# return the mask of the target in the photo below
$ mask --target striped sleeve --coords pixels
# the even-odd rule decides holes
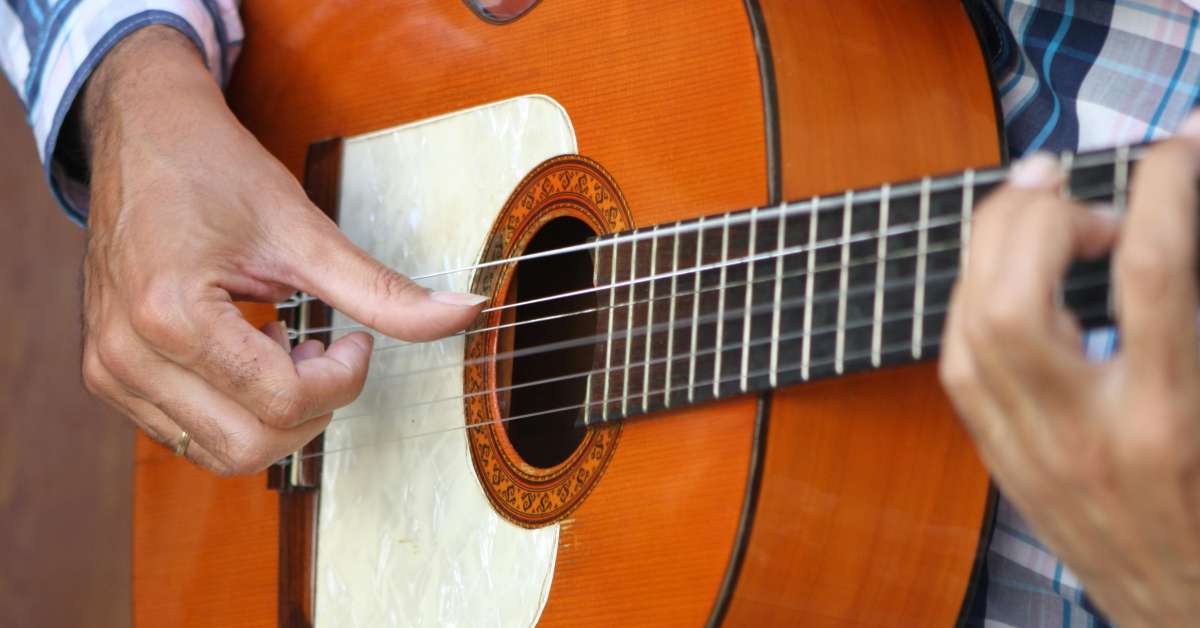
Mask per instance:
[[[78,152],[77,142],[63,134],[64,125],[81,88],[107,52],[124,37],[142,27],[157,24],[173,27],[188,37],[201,52],[214,79],[224,85],[241,45],[242,29],[236,0],[0,0],[0,67],[22,99],[53,194],[74,220],[85,223],[88,206],[86,176],[70,164],[72,151]]]

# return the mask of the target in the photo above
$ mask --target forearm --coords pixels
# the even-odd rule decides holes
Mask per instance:
[[[236,58],[243,35],[235,0],[152,0],[129,2],[122,0],[35,0],[11,0],[0,4],[0,67],[25,105],[29,122],[54,196],[73,219],[83,223],[91,205],[87,185],[89,173],[82,127],[84,87],[91,85],[101,65],[109,65],[110,57],[132,39],[152,41],[154,31],[159,39],[173,40],[187,48],[214,87],[222,86]],[[159,65],[163,60],[157,43],[152,47],[158,57],[144,60]]]
[[[202,115],[225,115],[227,111],[219,87],[208,72],[195,46],[180,32],[167,26],[151,26],[132,34],[114,48],[97,69],[84,88],[80,107],[82,138],[90,162],[99,153],[104,154],[123,141],[134,140],[138,134],[160,131],[159,126],[172,120],[182,123]]]

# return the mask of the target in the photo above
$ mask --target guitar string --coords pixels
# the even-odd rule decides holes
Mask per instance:
[[[607,310],[638,306],[679,297],[693,297],[718,290],[751,286],[756,287],[775,281],[776,275],[758,277],[751,281],[738,281],[704,286],[700,290],[663,294],[650,298],[599,306],[520,321],[467,330],[445,337],[439,340],[469,336],[506,329],[544,323],[592,313],[601,313]],[[914,258],[920,252],[914,247],[883,258],[884,263],[899,262]],[[878,263],[881,259],[872,255],[852,259],[845,267],[849,269]],[[960,243],[956,240],[948,243],[941,243],[928,249],[925,254],[930,255],[956,250]],[[409,342],[376,348],[373,353],[428,345],[424,342]],[[356,329],[362,327],[358,325],[314,328],[305,331],[310,334]],[[779,280],[801,278],[808,274],[807,268],[778,275]],[[814,268],[814,274],[838,270],[843,266],[839,263],[829,263]],[[380,332],[368,330],[378,337]]]
[[[490,356],[486,356],[434,366],[426,367],[416,371],[408,371],[401,373],[393,373],[383,376],[392,378],[418,374],[438,370],[463,367],[495,360],[501,360],[553,352],[580,346],[584,346],[609,337],[609,334],[602,334],[598,333],[591,336],[537,345]],[[679,326],[690,325],[690,319],[684,319],[675,324]],[[698,298],[697,294],[684,292],[676,296],[686,296],[690,295],[694,298]],[[621,307],[632,308],[632,305],[622,304],[613,304],[612,308]],[[625,338],[624,332],[616,332],[616,337]],[[639,333],[645,330],[645,326],[640,326],[636,329]],[[832,291],[827,291],[822,296],[836,294]]]
[[[387,373],[367,378],[368,382],[390,380],[444,370],[538,355],[591,345],[603,340],[617,340],[634,339],[674,328],[678,329],[741,318],[747,313],[745,307],[724,310],[725,315],[708,313],[695,317],[690,317],[656,323],[652,322],[623,331],[617,329],[611,334],[601,333],[558,341],[466,360],[397,373]],[[843,293],[835,288],[813,295],[812,304],[838,301]],[[773,311],[775,302],[753,304],[748,312],[751,317]],[[914,286],[915,274],[898,278],[886,291]],[[791,312],[791,306],[803,306],[807,300],[805,296],[781,299],[779,306]],[[864,286],[848,289],[845,294],[847,298],[874,292],[874,286]],[[926,281],[937,281],[952,280],[957,276],[956,271],[943,271],[929,277]],[[857,321],[867,321],[865,317]]]
[[[860,232],[849,237],[831,238],[808,245],[799,245],[683,269],[624,280],[612,283],[484,309],[481,314],[527,305],[548,302],[607,291],[643,283],[663,281],[675,277],[708,272],[732,266],[750,265],[814,251],[866,242],[885,236],[889,238],[961,225],[964,220],[956,215],[928,220],[923,227],[918,223],[906,223],[883,230]],[[458,332],[448,337],[468,336],[474,333],[480,333],[563,318],[573,315],[602,311],[611,307],[631,307],[639,302],[622,302],[613,305],[586,309],[575,313],[559,314],[532,320],[504,324],[481,329]],[[372,330],[361,324],[316,327],[303,330],[288,329],[289,338],[295,340],[300,336],[337,331]],[[876,262],[877,258],[865,255],[848,264],[830,263],[813,270],[814,274]],[[1081,202],[1106,197],[1112,192],[1111,186],[1101,185],[1080,193],[1075,198]],[[372,349],[374,353],[423,343],[399,342]],[[763,277],[764,281],[773,280],[773,277]],[[695,294],[684,292],[675,295]]]
[[[753,346],[773,341],[771,336],[762,336],[734,347],[715,347],[690,353],[633,362],[608,368],[601,368],[490,389],[476,391],[457,396],[408,404],[395,409],[401,410],[468,398],[486,394],[510,391],[612,372],[643,367],[675,360],[685,360],[693,356],[697,357],[747,346]],[[665,329],[712,323],[717,320],[717,315],[709,314],[698,321],[689,320],[673,324],[665,323],[643,326],[637,329],[653,333],[660,332]],[[801,339],[806,335],[823,336],[837,331],[837,326],[827,326],[812,330],[808,335],[803,332],[779,335],[778,341]],[[841,329],[850,330],[875,324],[875,319],[868,320],[864,317],[849,322]],[[404,378],[409,373],[399,374],[389,374],[367,379],[368,383]],[[910,314],[905,313],[879,319],[880,324],[912,319]],[[774,307],[772,304],[751,307],[750,317],[770,311]],[[803,297],[782,300],[781,307],[804,302]],[[739,312],[744,312],[744,308],[739,311],[730,310],[723,320],[731,320],[739,317]],[[333,419],[336,421],[349,420],[369,415],[354,415]],[[898,283],[897,287],[913,286],[912,278]],[[635,333],[627,337],[636,338],[647,334]],[[503,361],[508,358],[497,357],[496,361]],[[582,343],[577,346],[585,346],[589,343]],[[942,278],[930,278],[938,281]]]
[[[801,331],[773,336],[762,336],[738,343],[726,343],[691,353],[659,357],[605,368],[599,368],[527,382],[469,392],[461,395],[405,404],[389,410],[396,412],[448,402],[468,399],[478,396],[550,384],[609,372],[626,371],[640,368],[645,369],[652,365],[720,353],[771,343],[800,340],[807,336],[818,337],[827,337],[840,331],[846,331],[891,323],[911,320],[916,317],[909,311],[896,313],[876,319],[872,317],[860,317],[841,325],[833,324],[813,329],[806,333]],[[1088,273],[1064,284],[1063,292],[1101,287],[1106,284],[1108,277],[1106,273]],[[332,422],[338,422],[374,416],[374,412],[337,417]],[[927,276],[927,281],[954,278],[953,270]],[[946,312],[944,305],[927,309],[922,318],[940,315]],[[738,312],[733,312],[724,319],[740,318]],[[913,282],[911,276],[905,285],[912,286]],[[712,323],[716,318],[711,316],[705,323]],[[644,395],[654,393],[638,393]]]
[[[702,228],[701,223],[680,221],[673,225],[654,230],[648,227],[608,236],[600,236],[595,240],[565,247],[483,262],[411,277],[414,282],[523,261],[615,246],[626,243],[696,231]],[[773,206],[752,208],[757,211],[741,210],[718,219],[722,224],[739,225],[754,219],[760,222],[778,219],[781,212],[789,216],[809,212],[815,207],[819,210],[840,208],[844,202],[845,192],[813,198],[809,201],[784,202]],[[967,170],[953,174],[933,176],[889,186],[888,198],[892,200],[914,197],[921,194],[924,180],[929,178],[929,194],[959,190],[967,178]],[[1074,156],[1071,173],[1084,169],[1137,161],[1152,143],[1124,147],[1124,151],[1110,150]],[[998,167],[990,169],[970,170],[973,188],[1002,181],[1007,175],[1008,167]],[[881,201],[882,186],[861,190],[851,190],[857,202],[868,204]],[[318,300],[314,295],[299,295],[275,304],[280,309],[295,307],[304,302]]]
[[[601,405],[620,403],[620,398],[569,405],[480,423],[471,423],[407,435],[399,438],[343,447],[300,455],[299,460],[319,458],[384,445],[392,445],[410,440],[454,432],[533,419],[541,416]],[[896,354],[911,355],[913,346],[910,341],[886,345],[880,352],[882,356],[889,357]],[[697,382],[693,385],[698,388],[706,388],[716,384],[734,383],[741,378],[740,372],[704,381]],[[673,393],[691,387],[687,383],[673,386],[668,385],[642,394],[660,396],[669,391]],[[1081,310],[1080,316],[1088,317],[1104,313],[1107,308],[1102,305]],[[846,355],[843,359],[854,361],[870,359],[871,350]],[[775,369],[777,373],[803,369],[803,361]],[[939,346],[940,338],[928,338],[920,344],[922,348],[934,348]],[[769,376],[770,368],[752,371],[748,376],[756,379]],[[827,367],[834,363],[834,358],[809,363],[809,367]],[[599,421],[598,426],[607,423]],[[631,418],[640,416],[635,414]]]
[[[673,271],[622,280],[607,284],[486,308],[481,311],[480,315],[513,308],[604,292],[650,282],[666,280],[675,277],[715,271],[731,266],[744,265],[826,249],[873,240],[886,234],[879,231],[857,233],[850,237],[831,238],[808,245],[799,245],[731,259],[712,262]],[[931,221],[923,227],[914,222],[893,226],[885,236],[890,238],[959,224],[961,219],[954,217],[945,217],[937,221]],[[304,334],[321,333],[328,331],[341,331],[367,329],[363,324],[305,329]],[[301,330],[289,330],[289,337],[300,334]]]

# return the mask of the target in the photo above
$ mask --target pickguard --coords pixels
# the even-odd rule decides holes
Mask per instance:
[[[560,526],[525,529],[506,521],[492,509],[474,472],[464,429],[462,336],[412,346],[378,335],[368,383],[358,401],[337,412],[326,434],[317,537],[316,619],[319,626],[510,626],[535,624],[550,592]],[[551,98],[535,95],[516,98],[345,140],[339,202],[340,226],[354,242],[384,263],[407,275],[417,276],[476,264],[494,220],[511,192],[531,169],[552,156],[577,152],[574,131],[565,110]],[[469,291],[473,275],[465,271],[420,282],[433,290]],[[354,324],[336,313],[334,326]]]

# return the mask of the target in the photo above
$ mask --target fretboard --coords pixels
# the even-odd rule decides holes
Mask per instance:
[[[598,338],[580,420],[588,424],[856,372],[934,358],[938,352],[952,287],[964,263],[975,205],[1005,179],[1005,168],[992,168],[856,190],[599,237],[594,255]],[[1069,177],[1062,193],[1086,202],[1111,202],[1118,211],[1124,209],[1129,172],[1143,149],[1132,147],[1063,157]],[[1061,298],[1087,328],[1111,321],[1107,259],[1075,263],[1060,287]]]

